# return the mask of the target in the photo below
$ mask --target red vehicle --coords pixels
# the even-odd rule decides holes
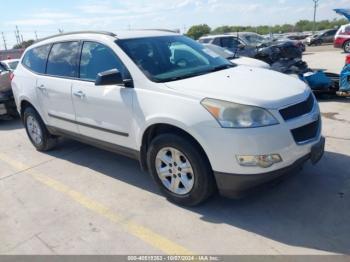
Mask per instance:
[[[334,47],[337,48],[342,48],[346,53],[350,53],[350,24],[345,25],[341,26],[335,36],[334,43]]]

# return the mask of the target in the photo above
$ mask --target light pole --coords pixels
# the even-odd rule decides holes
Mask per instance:
[[[320,0],[313,0],[314,4],[314,12],[313,27],[313,34],[315,33],[316,27],[316,15],[318,4]]]

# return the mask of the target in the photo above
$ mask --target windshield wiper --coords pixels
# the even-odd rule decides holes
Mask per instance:
[[[207,71],[204,71],[192,73],[180,76],[173,77],[165,79],[163,79],[157,82],[168,82],[173,81],[180,80],[184,79],[198,76],[222,70],[234,67],[237,65],[233,64],[223,64],[225,65],[220,65],[212,68]]]
[[[197,73],[185,74],[187,75],[178,76],[162,80],[162,82],[168,82],[173,81],[180,80],[193,77],[205,74],[208,72],[195,72]]]
[[[210,72],[214,72],[227,69],[230,68],[235,67],[235,65],[233,64],[223,64],[225,65],[221,65],[214,67],[210,70],[208,71]]]

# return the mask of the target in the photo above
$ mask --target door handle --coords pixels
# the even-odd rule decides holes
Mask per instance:
[[[76,91],[78,92],[73,92],[73,95],[80,98],[81,99],[85,98],[86,97],[85,93],[81,91]]]
[[[46,87],[42,84],[36,87],[39,88],[37,89],[44,91],[46,90]]]

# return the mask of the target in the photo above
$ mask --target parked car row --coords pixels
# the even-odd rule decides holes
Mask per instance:
[[[219,55],[226,59],[230,60],[232,62],[238,65],[242,65],[256,67],[268,69],[271,69],[270,65],[260,60],[242,56],[239,56],[238,54],[231,51],[225,48],[216,45],[210,44],[202,44],[208,49],[209,49]]]
[[[313,35],[306,38],[305,41],[306,42],[308,46],[316,45],[329,44],[333,43],[334,41],[335,36],[338,30],[336,29],[333,29],[329,30],[325,30]]]
[[[282,54],[282,56],[288,56],[288,58],[295,58],[300,57],[305,50],[305,45],[301,41],[286,39],[274,39],[270,40],[258,34],[250,32],[244,32],[240,33],[234,33],[218,35],[210,35],[202,37],[198,40],[200,43],[217,45],[227,49],[239,55],[253,58],[257,58],[271,64],[276,61],[275,60],[280,58],[279,54]],[[267,56],[266,53],[271,53],[271,55]]]
[[[325,141],[321,134],[321,121],[318,103],[307,85],[299,80],[271,70],[266,70],[267,65],[257,61],[237,58],[235,50],[227,58],[239,63],[233,63],[223,57],[210,45],[204,46],[182,35],[158,30],[121,32],[117,34],[102,32],[79,32],[63,34],[39,41],[27,49],[13,74],[12,87],[17,105],[29,138],[35,148],[41,152],[53,149],[59,136],[66,136],[138,159],[143,169],[149,171],[162,192],[169,200],[182,205],[196,205],[204,201],[217,190],[224,196],[235,197],[258,185],[285,175],[300,168],[307,160],[316,164],[323,155]],[[254,63],[257,67],[236,65]]]
[[[341,26],[339,29],[332,29],[320,31],[314,34],[300,34],[286,35],[262,36],[258,34],[250,32],[229,33],[218,35],[210,35],[204,36],[199,39],[200,43],[217,45],[227,49],[239,55],[248,57],[261,59],[259,56],[259,48],[267,48],[272,50],[278,47],[284,49],[293,49],[293,47],[298,47],[303,53],[305,50],[305,44],[309,46],[316,45],[329,44],[333,43],[335,48],[342,48],[346,53],[350,53],[350,24]]]
[[[241,60],[246,59],[246,62],[253,63],[253,60],[249,60],[245,58],[253,58],[269,65],[269,68],[279,72],[290,74],[301,74],[306,72],[308,68],[306,64],[301,61],[303,51],[305,51],[305,47],[301,41],[296,41],[287,39],[269,40],[255,33],[249,33],[246,32],[238,34],[212,35],[203,37],[198,40],[201,43],[208,45],[212,49],[216,46],[223,48],[228,52],[233,53],[236,58],[239,57],[238,64]],[[228,55],[221,51],[221,55],[225,57]],[[254,64],[258,64],[255,60]]]

